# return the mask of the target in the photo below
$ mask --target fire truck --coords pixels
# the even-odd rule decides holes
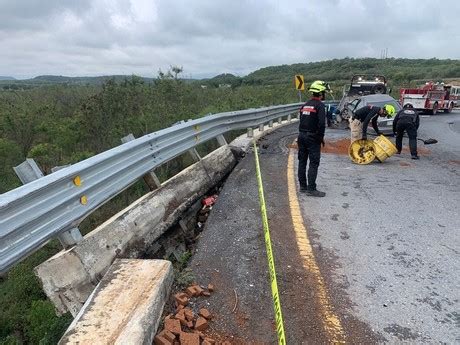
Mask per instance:
[[[442,110],[447,113],[451,112],[454,106],[456,106],[460,95],[455,94],[458,89],[459,88],[451,85],[446,85],[443,83],[439,83],[427,82],[425,85],[419,88],[404,88],[400,90],[400,103],[403,107],[410,106],[417,110],[430,113],[434,115],[438,112]],[[453,90],[454,94],[451,94]]]
[[[460,105],[460,86],[456,86],[452,85],[450,91],[450,98],[454,103],[454,107],[459,107]]]

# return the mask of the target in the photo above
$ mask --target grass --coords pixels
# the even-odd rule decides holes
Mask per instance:
[[[51,302],[47,300],[46,296],[42,290],[39,280],[33,273],[33,268],[53,255],[60,250],[60,244],[56,241],[52,241],[41,249],[11,269],[5,277],[0,279],[0,345],[25,344],[37,344],[44,345],[57,343],[72,319],[71,315],[67,314],[60,317],[56,315],[54,308]]]

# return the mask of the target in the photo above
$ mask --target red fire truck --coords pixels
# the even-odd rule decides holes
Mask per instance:
[[[410,105],[415,109],[421,111],[428,112],[434,115],[439,111],[442,110],[447,113],[451,112],[454,106],[456,106],[458,102],[458,95],[451,95],[451,90],[457,88],[450,85],[445,85],[441,83],[428,82],[420,88],[404,88],[400,90],[400,102],[403,107]]]

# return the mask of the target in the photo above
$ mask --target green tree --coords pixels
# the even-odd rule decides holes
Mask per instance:
[[[13,167],[21,163],[24,159],[20,147],[15,143],[7,139],[0,138],[0,194],[5,192],[21,185],[20,181],[14,172]]]

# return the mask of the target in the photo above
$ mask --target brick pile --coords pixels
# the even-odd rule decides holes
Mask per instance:
[[[189,303],[192,298],[197,298],[202,296],[207,297],[214,291],[214,287],[210,283],[207,288],[202,287],[197,284],[194,284],[185,289],[185,292],[176,293],[174,297],[176,309],[175,314],[170,314],[165,317],[164,324],[164,328],[154,337],[154,345],[230,345],[229,341],[219,342],[210,337],[203,334],[209,327],[209,322],[212,318],[211,314],[207,309],[202,308],[195,312],[189,307]]]

